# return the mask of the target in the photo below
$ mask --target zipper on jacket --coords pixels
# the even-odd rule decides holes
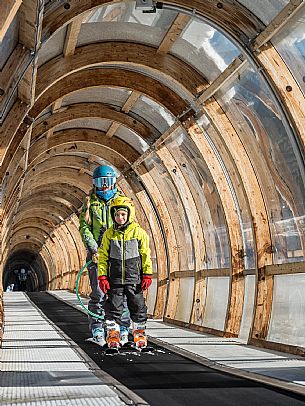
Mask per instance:
[[[124,233],[121,234],[123,234],[122,245],[122,283],[124,286],[125,282],[125,246]]]

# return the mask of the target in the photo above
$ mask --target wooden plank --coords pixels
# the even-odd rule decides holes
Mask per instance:
[[[244,263],[243,258],[240,254],[240,249],[243,245],[239,219],[238,217],[234,199],[230,187],[224,175],[222,167],[205,135],[201,129],[193,119],[189,119],[184,124],[186,130],[193,141],[201,153],[209,168],[214,181],[220,195],[227,223],[231,246],[231,259],[232,267],[230,293],[230,299],[227,311],[227,319],[225,325],[226,332],[230,334],[239,334],[241,322],[243,305],[244,291],[244,276],[243,278]]]
[[[41,12],[43,8],[42,0],[23,0],[22,4],[19,11],[20,18],[19,35],[19,42],[24,45],[30,50],[35,51],[37,47],[37,41],[39,40],[40,34],[39,32],[41,29],[39,21]],[[37,17],[39,18],[37,21]]]
[[[116,124],[124,126],[131,129],[148,143],[150,143],[159,134],[156,130],[153,132],[139,121],[126,114],[120,112],[115,108],[109,105],[101,103],[77,103],[72,105],[66,106],[62,109],[54,110],[55,106],[52,105],[53,114],[41,121],[34,127],[32,135],[32,141],[47,131],[50,132],[55,127],[63,123],[69,122],[71,120],[87,118],[99,118],[111,120]]]
[[[134,91],[132,91],[130,95],[124,104],[122,108],[122,110],[124,113],[128,113],[133,107],[134,106],[141,95],[141,93]]]
[[[224,2],[220,3],[222,7],[216,7],[213,1],[206,2],[195,0],[184,0],[183,6],[190,10],[194,10],[200,15],[205,16],[208,20],[212,21],[222,28],[231,35],[240,43],[241,37],[245,44],[265,28],[264,24],[252,13],[247,8],[236,1]],[[61,6],[51,9],[46,15],[44,19],[43,37],[46,39],[52,34],[72,20],[76,16],[82,13],[88,12],[94,8],[108,3],[110,0],[83,0],[69,3],[70,7],[68,10]],[[172,0],[170,5],[181,7],[181,0]]]
[[[213,100],[208,104],[204,108],[205,113],[216,130],[230,154],[233,161],[236,166],[244,188],[248,197],[248,203],[250,207],[257,253],[258,253],[258,268],[272,263],[272,255],[267,247],[271,247],[271,238],[268,221],[268,216],[259,182],[252,163],[249,159],[248,151],[232,124],[217,102]]]
[[[302,91],[296,82],[291,72],[275,48],[269,44],[269,46],[264,48],[263,50],[256,55],[256,57],[266,73],[278,89],[282,100],[286,107],[286,111],[289,115],[299,138],[299,140],[303,147],[303,153],[305,150],[305,100]]]
[[[197,99],[198,97],[198,102],[204,105],[206,101],[210,98],[223,86],[228,82],[235,76],[236,76],[245,65],[246,64],[246,60],[243,61],[240,57],[238,57],[211,83],[211,84],[198,94]]]
[[[97,130],[87,129],[64,129],[66,130],[57,131],[48,141],[44,137],[36,141],[31,147],[29,157],[29,165],[40,157],[38,156],[44,152],[63,145],[67,153],[70,149],[73,153],[78,150],[78,144],[80,152],[84,150],[82,144],[86,143],[85,150],[88,148],[89,153],[95,149],[94,155],[98,155],[103,152],[98,148],[103,147],[104,152],[108,150],[107,158],[111,159],[111,155],[118,155],[118,160],[115,165],[120,171],[122,164],[118,164],[124,161],[125,163],[131,162],[137,159],[139,155],[139,153],[123,141],[116,137],[110,139],[106,138],[105,133]],[[90,143],[92,148],[90,150]]]
[[[162,197],[161,192],[159,188],[157,172],[153,168],[150,172],[142,165],[140,165],[136,172],[141,178],[141,180],[149,192],[151,197],[158,212],[161,225],[163,230],[167,245],[167,267],[158,269],[158,282],[167,278],[167,272],[171,272],[180,269],[180,263],[178,251],[178,244],[172,219],[168,210],[167,205],[168,203],[166,197]],[[164,285],[158,287],[155,309],[155,314],[163,314],[165,305],[165,294],[168,286]],[[172,284],[170,285],[169,296],[172,301],[166,308],[166,312],[170,317],[174,317],[176,308],[174,304],[175,298],[177,298],[176,294],[179,289],[179,280],[177,285]]]
[[[41,37],[44,3],[42,0],[24,0],[20,9],[19,41],[32,51],[33,56],[33,60],[21,81],[18,88],[18,97],[26,103],[32,105],[34,102],[37,73],[38,61],[38,55],[37,53],[41,44]]]
[[[68,26],[68,27],[64,44],[63,50],[63,54],[65,58],[73,55],[75,51],[76,46],[82,23],[83,18],[82,16],[79,18],[77,18],[72,21]]]
[[[167,108],[175,115],[180,115],[189,107],[186,101],[170,88],[156,80],[140,73],[122,69],[114,69],[107,68],[103,69],[94,69],[77,72],[63,78],[52,86],[38,98],[30,113],[31,117],[37,117],[37,115],[56,100],[78,90],[98,86],[112,86],[136,90],[147,95]]]
[[[100,42],[77,47],[73,56],[66,58],[62,55],[55,57],[40,67],[38,71],[37,88],[36,97],[40,95],[65,76],[71,77],[75,71],[84,70],[90,67],[99,66],[103,63],[109,63],[109,61],[120,64],[121,62],[135,64],[140,69],[144,66],[152,69],[152,76],[157,69],[159,76],[163,77],[165,83],[174,81],[180,87],[182,83],[185,89],[193,94],[197,93],[198,89],[207,84],[205,78],[190,66],[173,55],[160,55],[156,54],[156,50],[150,46],[141,44],[121,42]],[[89,74],[94,74],[96,70],[90,70]],[[132,91],[137,90],[136,86]],[[135,93],[132,97],[136,97]],[[103,73],[106,70],[102,69]]]
[[[171,136],[172,136],[175,131],[182,125],[179,121],[176,121],[173,125],[167,129],[160,137],[158,137],[156,141],[132,164],[130,168],[126,168],[126,170],[133,169],[135,169],[147,158],[159,148],[160,148],[163,143]]]
[[[0,22],[0,43],[1,43],[5,35],[19,8],[22,2],[22,0],[0,0],[0,17],[1,15]]]
[[[5,64],[3,68],[0,72],[0,89],[5,93],[2,95],[0,95],[0,100],[5,98],[8,94],[10,87],[12,91],[12,89],[19,81],[25,70],[30,60],[30,51],[21,44],[17,44],[17,45],[8,59]]]
[[[175,42],[179,37],[181,33],[191,19],[191,16],[187,15],[188,14],[179,13],[169,29],[165,35],[158,48],[157,53],[161,54],[165,54],[168,53]]]
[[[1,164],[0,175],[0,179],[1,181],[5,171],[4,169],[9,163],[9,159],[6,163],[6,165],[3,165],[4,158],[8,152],[8,148],[13,140],[20,124],[23,120],[25,116],[28,109],[28,106],[23,103],[18,99],[14,104],[3,123],[0,127],[0,160]],[[25,123],[22,131],[22,135],[18,141],[20,142],[23,138],[25,134],[27,129]],[[12,156],[19,143],[12,145],[14,146],[9,152]]]
[[[266,274],[269,276],[273,275],[290,275],[300,273],[305,273],[305,262],[295,262],[291,263],[275,264],[266,266]]]
[[[293,16],[301,10],[305,5],[304,0],[291,0],[275,17],[263,31],[254,39],[252,47],[253,50],[257,50],[269,41],[291,20]]]
[[[111,138],[115,133],[120,126],[120,123],[116,122],[113,122],[109,127],[106,134],[106,137]]]

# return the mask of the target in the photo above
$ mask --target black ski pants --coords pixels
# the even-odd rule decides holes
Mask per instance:
[[[108,293],[109,307],[109,311],[106,310],[106,319],[114,320],[120,325],[122,324],[121,319],[124,307],[123,303],[124,301],[124,295],[126,295],[127,300],[127,304],[130,314],[130,316],[133,322],[140,323],[147,321],[147,307],[144,298],[142,289],[140,284],[133,284],[131,285],[111,285],[111,289]]]

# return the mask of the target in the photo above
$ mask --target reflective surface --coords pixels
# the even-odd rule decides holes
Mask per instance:
[[[305,327],[305,298],[304,294],[305,284],[305,274],[296,274],[292,275],[283,275],[274,277],[274,288],[272,309],[268,341],[279,342],[302,347],[304,346]]]
[[[297,14],[293,18],[271,41],[291,70],[295,79],[302,90],[305,97],[305,12],[304,8]]]
[[[170,52],[193,66],[206,77],[208,81],[213,81],[220,73],[224,71],[227,66],[240,54],[240,51],[223,35],[212,27],[196,19],[192,19],[172,47]]]
[[[240,74],[239,78],[224,86],[217,94],[217,99],[233,124],[247,151],[260,181],[268,210],[274,247],[274,261],[277,263],[303,260],[304,256],[301,239],[304,235],[305,195],[304,180],[304,162],[301,157],[296,143],[291,133],[286,131],[280,112],[274,103],[270,92],[258,76],[250,67]]]

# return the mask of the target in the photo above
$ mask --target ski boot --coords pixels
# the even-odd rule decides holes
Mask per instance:
[[[101,346],[102,346],[106,345],[105,334],[104,328],[102,327],[98,327],[92,330],[92,341]]]
[[[106,352],[118,352],[118,351],[120,347],[120,326],[113,320],[108,320],[106,321],[107,331],[107,341],[108,351]]]
[[[140,350],[147,347],[147,339],[145,331],[145,322],[143,323],[134,323],[133,325],[133,329],[134,345],[136,349]]]
[[[124,326],[120,326],[120,343],[122,347],[126,344],[128,343],[129,328]]]

